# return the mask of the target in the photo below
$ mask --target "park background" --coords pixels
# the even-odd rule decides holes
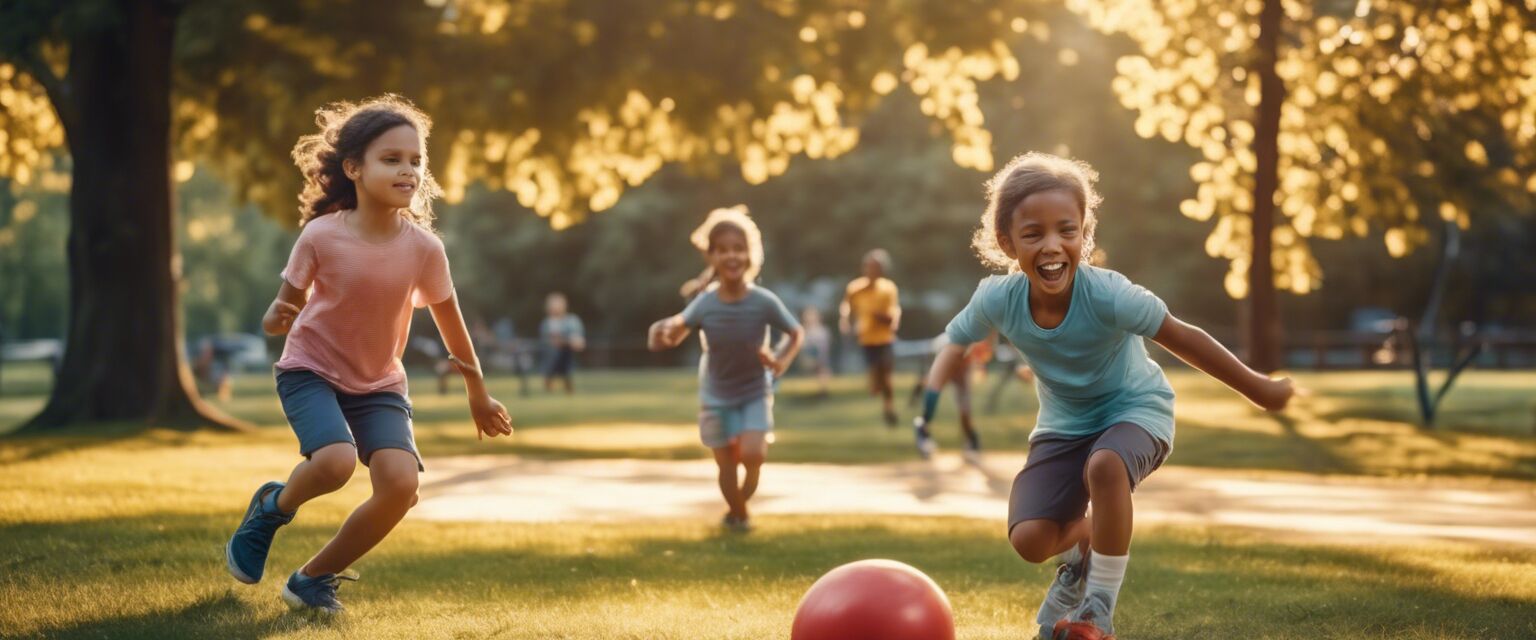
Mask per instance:
[[[0,635],[101,636],[392,634],[573,637],[768,637],[782,635],[799,593],[824,570],[857,557],[893,556],[931,572],[952,594],[964,637],[1017,636],[1047,574],[1010,556],[995,519],[924,514],[771,515],[749,539],[719,538],[706,515],[590,524],[409,519],[367,565],[351,621],[319,624],[283,615],[269,592],[231,587],[211,561],[248,488],[292,464],[291,443],[266,371],[282,342],[257,336],[296,230],[298,177],[287,152],[323,103],[396,91],[436,118],[430,164],[449,192],[436,211],[465,314],[531,339],[548,292],[563,291],[588,328],[575,399],[523,392],[510,351],[487,361],[521,432],[510,444],[477,445],[459,398],[436,395],[429,357],[409,353],[420,443],[426,458],[486,456],[515,467],[539,461],[704,461],[692,439],[694,350],[644,352],[644,326],[681,308],[677,287],[703,267],[686,236],[711,208],[746,203],[763,229],[768,254],[761,281],[795,308],[817,306],[829,317],[866,248],[888,248],[905,307],[901,337],[915,345],[938,334],[984,273],[968,249],[991,171],[1024,150],[1073,155],[1100,170],[1103,262],[1147,287],[1262,370],[1290,369],[1316,396],[1281,417],[1268,418],[1153,348],[1181,394],[1176,467],[1301,483],[1330,479],[1410,492],[1471,491],[1443,525],[1530,522],[1536,457],[1536,5],[1528,2],[1006,0],[605,2],[472,0],[135,2],[14,0],[0,8],[0,423],[0,540],[12,551],[0,581]],[[1536,542],[1429,527],[1377,548],[1369,535],[1295,536],[1204,522],[1159,524],[1140,532],[1121,626],[1128,637],[1531,637]],[[823,402],[802,374],[784,382],[773,463],[817,463],[912,471],[909,434],[886,431],[860,386],[858,360],[839,337],[838,379]],[[978,420],[1001,469],[1023,453],[1035,405],[1031,391],[1009,386]],[[322,541],[359,488],[315,507],[278,545],[277,564]],[[206,344],[240,344],[231,396],[221,398],[192,372]],[[915,383],[917,356],[900,364],[898,385]],[[414,331],[433,338],[430,317],[418,315]]]

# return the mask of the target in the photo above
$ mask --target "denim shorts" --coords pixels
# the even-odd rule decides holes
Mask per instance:
[[[276,386],[284,412],[299,441],[301,454],[307,458],[324,446],[339,443],[350,443],[356,450],[360,461],[367,466],[374,452],[384,449],[400,449],[410,452],[418,461],[418,470],[425,471],[413,437],[411,404],[404,396],[391,392],[377,392],[359,395],[349,394],[338,390],[320,375],[308,370],[278,370],[276,374]]]
[[[727,446],[744,432],[749,431],[765,432],[767,441],[771,442],[773,422],[772,415],[773,396],[769,394],[762,397],[734,405],[714,406],[705,406],[700,409],[699,418],[700,439],[704,446],[715,449]]]

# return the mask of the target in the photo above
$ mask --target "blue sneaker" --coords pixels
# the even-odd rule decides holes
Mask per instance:
[[[1037,613],[1037,622],[1040,626],[1040,638],[1053,638],[1057,624],[1082,603],[1086,594],[1086,579],[1089,567],[1089,555],[1084,553],[1081,559],[1074,563],[1062,563],[1058,565],[1056,575]]]
[[[239,527],[226,545],[226,559],[228,571],[237,581],[247,584],[256,584],[262,579],[265,564],[276,530],[293,519],[294,514],[284,513],[277,507],[276,498],[285,483],[273,481],[262,485],[254,495]]]
[[[315,577],[304,576],[300,571],[295,571],[289,578],[282,591],[281,597],[292,609],[311,609],[334,615],[344,612],[344,607],[336,596],[338,584],[342,580],[358,581],[358,575],[348,572],[337,574],[326,574]]]

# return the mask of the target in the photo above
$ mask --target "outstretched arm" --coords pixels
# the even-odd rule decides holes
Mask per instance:
[[[450,360],[464,377],[472,415],[477,428],[477,435],[508,435],[512,433],[511,418],[503,405],[490,396],[485,386],[482,372],[467,328],[461,315],[456,294],[454,293],[443,301],[430,305],[430,312],[447,348]]]
[[[1153,340],[1182,360],[1225,384],[1260,407],[1270,411],[1278,411],[1284,408],[1294,394],[1294,386],[1290,378],[1273,379],[1250,368],[1202,329],[1184,322],[1169,314],[1164,320]]]
[[[680,314],[657,321],[651,325],[648,332],[648,348],[652,351],[660,351],[676,347],[686,338],[690,331]]]

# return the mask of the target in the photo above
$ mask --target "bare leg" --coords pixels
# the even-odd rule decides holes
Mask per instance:
[[[1091,528],[1090,518],[1085,517],[1068,523],[1061,523],[1047,519],[1034,519],[1021,522],[1014,526],[1009,536],[1010,542],[1018,554],[1027,561],[1033,563],[1042,563],[1068,550],[1074,545],[1087,545]]]
[[[729,509],[729,515],[738,518],[743,518],[747,517],[745,502],[738,484],[737,467],[739,461],[736,443],[729,445],[712,449],[718,469],[718,485]]]
[[[1090,456],[1084,475],[1088,487],[1094,515],[1091,534],[1093,550],[1101,554],[1112,556],[1123,556],[1127,554],[1132,535],[1133,509],[1128,470],[1119,455],[1109,450],[1098,450]]]
[[[739,458],[745,472],[741,487],[741,495],[743,506],[754,495],[759,483],[761,468],[766,459],[767,448],[766,433],[758,431],[746,431],[738,438],[738,443],[740,454]]]
[[[293,513],[303,504],[316,497],[336,491],[345,486],[354,472],[357,461],[356,448],[345,442],[327,445],[311,453],[310,458],[297,465],[291,473],[286,485],[277,497],[277,507],[287,513]]]
[[[417,457],[402,449],[383,449],[374,453],[370,461],[370,473],[374,494],[355,510],[332,539],[302,569],[303,574],[310,577],[341,572],[377,545],[403,518],[407,512],[416,502],[419,483]]]

